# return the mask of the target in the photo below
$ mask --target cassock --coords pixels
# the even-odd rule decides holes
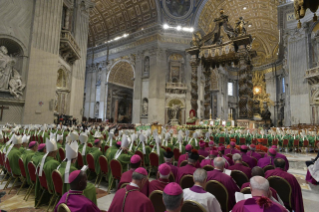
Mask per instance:
[[[240,154],[242,157],[242,161],[246,162],[249,166],[251,168],[255,167],[257,165],[255,160],[252,158],[246,155],[246,153],[241,152]]]
[[[181,162],[185,160],[188,160],[188,153],[184,153],[186,154],[180,155],[178,162],[178,167],[179,167]],[[198,160],[195,167],[197,168],[200,168],[200,164]]]
[[[89,151],[90,154],[92,154],[95,162],[95,170],[97,175],[100,174],[100,170],[99,157],[103,154],[101,150],[99,149],[101,148],[96,147],[92,147]]]
[[[218,201],[214,195],[210,193],[205,191],[201,186],[195,185],[193,187],[184,189],[183,192],[184,201],[187,200],[192,200],[197,202],[203,206],[206,210],[208,212],[222,212],[220,205]]]
[[[285,165],[286,163],[285,170],[285,171],[289,170],[289,162],[286,156],[282,154],[277,152],[275,158],[281,158],[285,160]]]
[[[257,161],[263,157],[258,153],[254,151],[248,151],[246,154],[247,156],[256,158],[257,160]]]
[[[229,199],[228,204],[228,208],[231,209],[236,203],[235,196],[235,192],[239,192],[240,191],[238,186],[237,186],[235,182],[231,177],[221,171],[222,170],[215,169],[212,171],[208,171],[207,174],[207,182],[210,180],[215,180],[219,182],[225,186],[228,192]]]
[[[178,170],[176,180],[176,181],[179,185],[181,178],[185,175],[189,175],[187,174],[193,175],[193,174],[196,170],[197,168],[190,164],[185,165],[187,166],[179,167]]]
[[[262,145],[263,144],[259,144],[257,145],[256,146],[256,150],[260,150],[266,152],[268,152],[268,148]]]
[[[205,165],[209,165],[214,166],[213,161],[215,160],[210,158],[208,159],[206,159],[202,160],[200,164],[200,165],[202,169]]]
[[[91,201],[96,205],[97,205],[96,190],[95,186],[92,183],[88,182],[86,187],[84,191],[83,189],[83,195]],[[62,177],[63,183],[65,180],[65,171],[67,162],[62,162],[58,170],[60,173]],[[64,183],[63,186],[63,193],[65,193],[70,190],[70,184],[68,183]],[[76,170],[79,170],[73,165],[75,164],[71,164],[69,173],[71,173]]]
[[[63,203],[65,203],[69,208],[72,212],[100,212],[100,210],[94,203],[84,196],[82,191],[74,191],[70,190],[63,195],[58,203],[55,208],[55,212],[58,212],[58,206]]]
[[[171,171],[173,174],[176,180],[177,173],[178,171],[178,167],[177,167],[172,164],[168,162],[165,162],[166,164],[170,166],[171,170]]]
[[[258,161],[257,166],[261,167],[262,168],[268,165],[273,165],[274,167],[274,162],[275,158],[270,156],[265,156],[267,157],[262,158]]]
[[[170,183],[171,182],[167,179],[158,179],[151,181],[149,184],[149,194],[150,194],[155,190],[159,190],[163,191],[166,185]]]
[[[316,160],[314,164],[309,165],[308,168],[306,177],[306,181],[311,183],[315,185],[317,185],[319,181],[319,160]]]
[[[254,207],[255,205],[255,209],[251,208],[250,207],[250,211],[254,211],[259,212],[259,211],[272,212],[287,212],[287,211],[284,207],[277,203],[268,199],[272,202],[272,206],[271,204],[270,208],[266,209],[261,208],[260,206],[256,204],[256,200],[257,200],[261,197],[256,197],[256,196],[246,200],[243,200],[237,203],[232,210],[232,212],[246,212],[245,205],[246,201],[251,201],[255,202]]]
[[[228,164],[228,166],[234,165],[233,161],[228,157],[225,155],[221,156],[226,160],[225,163],[226,161],[225,166],[226,167],[227,162]]]
[[[124,183],[130,183],[132,180],[132,175],[135,170],[136,169],[131,169],[127,171],[122,174],[120,181],[118,185],[118,189],[120,189],[121,185]],[[141,190],[140,192],[144,194],[148,197],[149,195],[149,182],[148,179],[144,186]]]
[[[206,157],[209,155],[209,151],[208,153],[205,149],[199,149],[198,152],[198,154],[203,156]]]
[[[28,164],[32,159],[32,158],[35,154],[37,152],[31,151],[33,150],[28,149],[23,156],[20,157],[22,158],[25,170],[27,179],[27,183],[30,185],[31,185],[31,181],[28,168]]]
[[[241,171],[246,174],[247,178],[248,176],[248,181],[251,177],[251,168],[247,167],[241,163],[235,163],[235,164],[229,167],[228,169],[233,170],[237,170]]]
[[[8,160],[9,158],[10,169],[11,167],[12,172],[16,175],[21,175],[21,171],[19,167],[19,158],[21,157],[21,153],[18,148],[17,148],[13,146],[7,157]]]
[[[123,205],[125,207],[124,208],[123,212],[155,212],[153,205],[149,198],[140,192],[138,187],[131,185],[132,183],[131,184],[117,191],[115,195],[108,211],[109,212],[121,212],[122,210]]]
[[[230,154],[240,153],[240,151],[236,149],[225,149],[224,155],[225,153],[225,155]]]
[[[303,212],[304,210],[302,195],[301,189],[300,185],[295,177],[291,174],[284,171],[279,168],[275,168],[274,170],[268,170],[265,174],[265,178],[268,178],[272,176],[279,176],[283,178],[288,181],[291,186],[292,190],[291,200],[292,208],[295,212]],[[289,205],[287,204],[285,203],[285,205]]]

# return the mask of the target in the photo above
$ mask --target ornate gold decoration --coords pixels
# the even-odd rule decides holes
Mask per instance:
[[[109,76],[109,83],[113,83],[118,85],[122,85],[126,87],[133,88],[134,83],[133,80],[134,75],[132,66],[127,62],[118,62],[111,70],[111,72]]]
[[[254,88],[253,90],[254,92],[253,101],[259,101],[259,106],[262,113],[264,109],[263,105],[265,101],[266,102],[268,106],[273,106],[274,104],[274,102],[269,98],[270,96],[270,94],[266,93],[266,86],[265,77],[264,73],[255,71],[253,74],[253,78],[252,80]]]

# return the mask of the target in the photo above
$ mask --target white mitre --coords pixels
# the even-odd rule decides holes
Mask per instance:
[[[51,131],[50,136],[50,141],[52,139],[56,140],[57,132],[56,133],[52,133]]]
[[[85,144],[83,146],[81,155],[84,156],[86,151],[87,141],[88,141],[88,137],[86,133],[81,133],[79,137],[79,139],[81,143],[81,144]]]
[[[42,176],[42,174],[44,163],[46,159],[46,158],[50,152],[56,151],[58,150],[56,140],[54,139],[46,139],[46,149],[47,153],[43,156],[40,166],[40,169],[38,175],[41,176]]]
[[[76,141],[79,140],[79,136],[78,132],[74,131],[70,134],[70,136],[72,141]]]
[[[28,143],[31,136],[27,136],[26,133],[22,138],[22,143]]]
[[[128,148],[129,144],[128,140],[126,135],[125,134],[122,136],[121,147],[124,148]]]
[[[62,135],[58,134],[57,135],[57,141],[62,140],[63,140],[63,133]]]
[[[65,147],[66,151],[66,157],[68,160],[66,165],[64,183],[69,183],[69,176],[71,163],[72,159],[77,158],[78,154],[78,143],[75,141],[73,141],[70,145],[68,144],[67,143]]]

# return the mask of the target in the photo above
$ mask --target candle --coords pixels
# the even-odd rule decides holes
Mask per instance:
[[[211,107],[210,109],[210,115],[211,113]]]

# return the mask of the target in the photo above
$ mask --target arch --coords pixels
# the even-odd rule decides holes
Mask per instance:
[[[133,88],[134,84],[133,78],[134,80],[135,76],[135,71],[134,67],[130,62],[130,61],[124,59],[116,62],[111,66],[110,70],[107,75],[107,79],[106,82],[108,83],[112,83],[120,85],[127,87]],[[125,79],[118,77],[117,73],[121,74],[120,73],[123,71],[124,71],[129,75],[121,75],[126,77],[125,78]],[[131,83],[128,82],[132,81],[131,82]]]
[[[3,39],[7,39],[12,41],[18,44],[20,47],[22,51],[22,54],[19,56],[23,56],[27,57],[28,56],[28,52],[26,46],[18,39],[10,35],[4,34],[0,34],[0,40]],[[0,45],[1,47],[1,43]]]

